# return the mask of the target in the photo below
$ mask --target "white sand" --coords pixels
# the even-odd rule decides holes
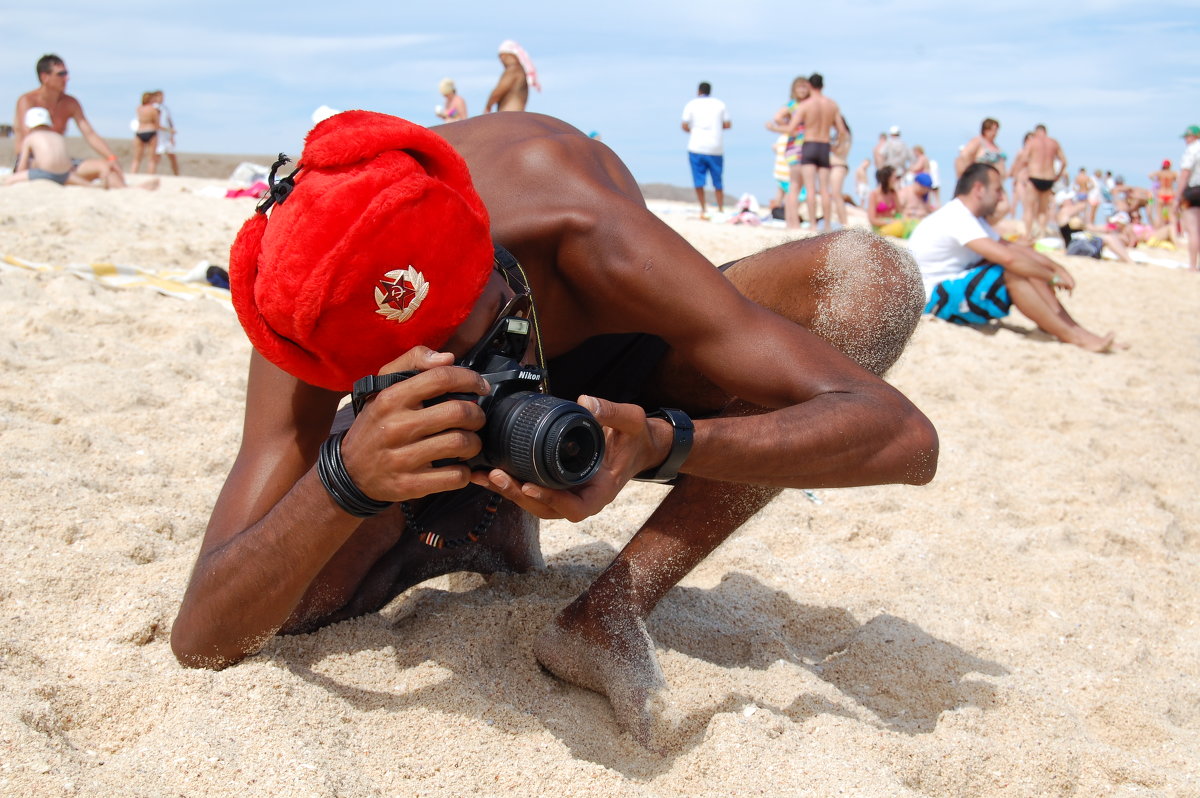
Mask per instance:
[[[662,494],[657,486],[634,485],[607,512],[580,525],[543,524],[547,570],[520,577],[455,576],[409,591],[381,613],[268,645],[264,653],[221,673],[183,670],[170,654],[167,635],[214,498],[238,444],[248,347],[232,312],[214,300],[186,302],[139,290],[110,290],[71,276],[0,273],[0,472],[0,794],[7,795],[650,795],[1200,795],[1200,509],[1196,496],[1200,459],[1200,276],[1183,271],[1069,259],[1081,286],[1069,306],[1087,326],[1118,330],[1134,349],[1102,357],[1048,341],[1019,316],[991,335],[926,320],[890,379],[932,417],[941,435],[940,474],[930,486],[817,491],[818,505],[797,490],[778,498],[669,595],[649,623],[667,679],[693,733],[683,749],[664,757],[647,754],[615,725],[605,699],[550,678],[532,660],[532,637],[607,561]],[[186,269],[203,259],[223,264],[233,234],[253,203],[196,195],[200,179],[166,179],[159,194],[62,189],[45,183],[0,190],[0,253],[45,262],[99,261]],[[783,240],[779,231],[700,223],[677,211],[665,218],[717,263]]]

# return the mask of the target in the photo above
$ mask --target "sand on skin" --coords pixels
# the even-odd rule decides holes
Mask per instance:
[[[925,320],[890,379],[934,419],[942,440],[940,474],[930,486],[873,488],[783,493],[668,596],[648,624],[688,735],[682,748],[666,756],[649,755],[617,728],[604,699],[546,676],[530,654],[536,632],[596,574],[662,495],[660,486],[634,485],[606,512],[579,525],[543,524],[547,569],[524,576],[454,576],[411,590],[381,612],[306,636],[273,640],[260,655],[220,673],[183,670],[169,653],[168,631],[211,506],[239,441],[248,347],[231,311],[216,301],[185,302],[138,290],[116,291],[63,274],[0,273],[0,469],[6,489],[0,507],[0,794],[233,795],[249,791],[304,796],[552,794],[556,795],[1196,795],[1200,778],[1200,536],[1195,474],[1200,473],[1200,279],[1178,270],[1068,259],[1081,284],[1069,306],[1089,327],[1121,331],[1134,349],[1103,358],[1047,341],[1019,316],[988,334]],[[252,202],[199,194],[212,181],[167,177],[159,194],[64,189],[45,183],[0,190],[0,251],[31,260],[57,263],[102,261],[187,270],[203,259],[219,264]],[[669,223],[718,264],[786,239],[782,231],[699,223],[683,207],[656,203]]]

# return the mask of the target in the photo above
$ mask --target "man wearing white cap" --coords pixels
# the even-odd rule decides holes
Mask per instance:
[[[529,55],[519,44],[512,40],[506,40],[499,45],[498,56],[505,69],[489,97],[484,112],[501,111],[524,111],[528,100],[530,85],[540,92],[541,88],[536,69]]]
[[[906,174],[910,165],[914,162],[914,155],[907,145],[900,138],[901,132],[898,126],[894,125],[889,129],[887,138],[881,147],[882,166],[892,166],[897,174]]]

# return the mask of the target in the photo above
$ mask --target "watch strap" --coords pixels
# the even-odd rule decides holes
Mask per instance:
[[[693,443],[694,425],[690,417],[681,410],[672,408],[660,408],[659,410],[648,412],[646,418],[664,418],[672,425],[674,435],[670,451],[663,463],[656,468],[647,469],[634,477],[635,480],[653,482],[665,484],[673,482],[677,477],[680,469],[690,453]]]

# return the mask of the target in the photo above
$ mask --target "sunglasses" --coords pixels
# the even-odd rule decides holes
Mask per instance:
[[[53,73],[56,76],[62,78],[68,77],[69,73],[67,70],[60,70]]]

